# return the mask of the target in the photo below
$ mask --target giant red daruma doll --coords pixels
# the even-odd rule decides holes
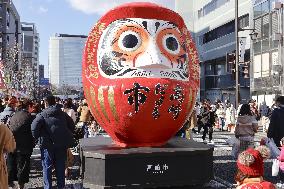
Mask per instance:
[[[199,86],[199,64],[198,57],[194,42],[181,17],[172,10],[150,3],[130,3],[115,8],[106,13],[93,28],[88,37],[83,56],[83,80],[84,90],[91,112],[96,120],[119,146],[137,147],[142,146],[159,146],[165,144],[181,128],[192,111]]]

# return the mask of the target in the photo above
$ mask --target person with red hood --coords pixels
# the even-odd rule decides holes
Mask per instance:
[[[258,146],[258,147],[254,149],[250,148],[243,152],[239,154],[237,161],[237,167],[238,169],[235,178],[237,185],[236,189],[276,189],[276,188],[271,182],[265,181],[263,177],[264,173],[264,163],[263,161],[268,158],[269,158],[270,154],[270,153],[269,149],[265,146]]]

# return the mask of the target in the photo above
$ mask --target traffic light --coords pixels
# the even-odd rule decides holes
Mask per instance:
[[[245,62],[243,66],[242,67],[242,71],[241,72],[243,77],[245,78],[249,78],[249,62]]]
[[[236,59],[234,51],[233,53],[227,53],[226,58],[227,68],[227,72],[231,73],[233,75],[231,75],[233,80],[235,80],[236,74]]]

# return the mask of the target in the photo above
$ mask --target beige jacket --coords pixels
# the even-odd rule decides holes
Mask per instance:
[[[196,110],[193,110],[193,111],[190,117],[189,116],[189,121],[188,125],[186,129],[186,138],[188,139],[192,139],[191,135],[191,131],[197,124],[197,119]]]
[[[15,140],[13,135],[6,125],[2,124],[0,124],[0,189],[7,189],[8,187],[8,177],[6,163],[4,157],[4,153],[11,152],[12,152],[15,150],[16,146]]]
[[[254,116],[245,115],[243,116],[239,116],[237,119],[237,121],[235,131],[235,135],[236,137],[245,136],[255,136],[253,135],[257,132],[258,124],[254,117]]]
[[[196,127],[197,123],[197,119],[196,110],[193,110],[189,120],[190,120],[190,124],[189,122],[190,126],[189,124],[189,129],[194,129],[192,128]]]
[[[77,110],[78,113],[81,113],[80,118],[79,122],[80,121],[81,122],[87,122],[91,120],[91,114],[88,106],[84,105],[83,106],[79,106]]]

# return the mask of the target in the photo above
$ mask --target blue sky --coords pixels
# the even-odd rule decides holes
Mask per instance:
[[[56,33],[76,34],[81,35],[87,35],[92,27],[103,14],[108,10],[120,4],[127,2],[133,2],[133,0],[64,0],[13,0],[16,7],[21,18],[21,22],[31,22],[36,24],[37,29],[40,36],[40,64],[45,65],[45,77],[49,76],[48,75],[48,43],[50,36]],[[144,1],[148,1],[160,4],[169,8],[174,9],[174,0],[142,0]]]

